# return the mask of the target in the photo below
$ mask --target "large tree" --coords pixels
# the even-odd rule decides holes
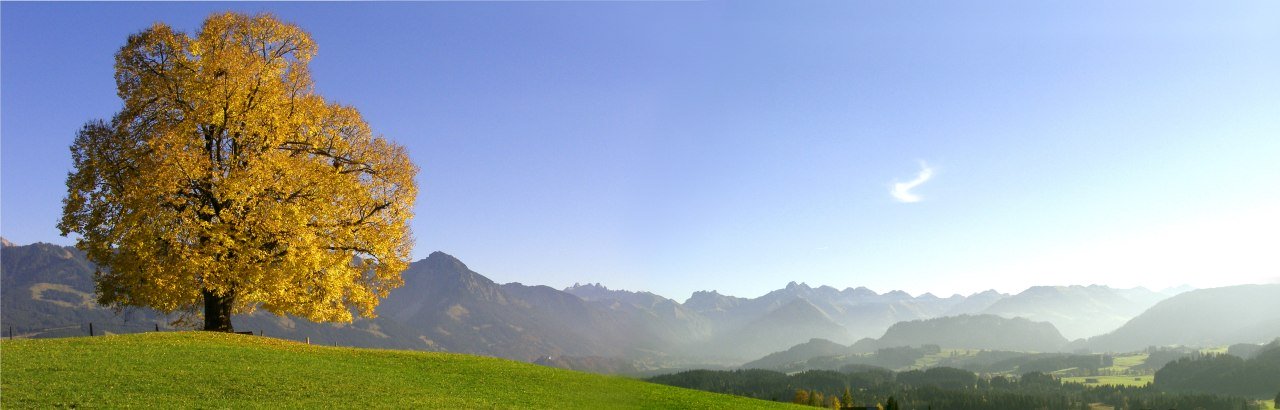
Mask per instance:
[[[292,314],[318,321],[350,322],[353,311],[371,317],[380,298],[402,283],[400,272],[407,267],[412,241],[407,224],[416,194],[416,169],[402,147],[374,134],[355,108],[330,102],[317,95],[307,67],[317,48],[306,31],[270,16],[227,13],[211,15],[193,37],[159,23],[130,37],[116,55],[115,77],[123,108],[108,121],[89,121],[79,132],[71,149],[75,169],[69,173],[60,229],[63,235],[78,234],[76,244],[100,267],[95,276],[100,303],[116,306],[144,306],[193,318],[203,313],[204,330],[232,331],[231,315],[261,308],[277,314]]]

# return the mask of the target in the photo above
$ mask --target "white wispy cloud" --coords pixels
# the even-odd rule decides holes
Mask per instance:
[[[933,170],[925,161],[920,161],[921,169],[913,180],[905,182],[894,183],[893,187],[890,193],[894,198],[900,202],[907,203],[912,203],[920,201],[923,198],[909,191],[930,180],[933,175]]]

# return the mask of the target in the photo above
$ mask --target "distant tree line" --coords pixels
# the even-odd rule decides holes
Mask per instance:
[[[781,372],[757,369],[724,371],[696,370],[654,377],[647,380],[656,383],[783,402],[802,402],[809,405],[829,407],[837,400],[841,406],[868,405],[889,408],[891,397],[893,407],[912,409],[1088,409],[1092,403],[1100,403],[1121,410],[1150,408],[1253,409],[1244,397],[1206,393],[1169,393],[1154,386],[1086,386],[1075,383],[1063,383],[1054,376],[1039,372],[1026,373],[1020,377],[999,376],[984,378],[963,369],[939,367],[898,373],[882,369],[860,369],[849,372],[814,370],[789,375]],[[846,390],[851,394],[849,400],[843,397]]]
[[[891,369],[913,367],[922,357],[940,356],[936,366],[960,368],[978,373],[1007,373],[1020,374],[1034,371],[1055,372],[1062,376],[1092,376],[1112,374],[1107,368],[1114,364],[1114,356],[1102,354],[1034,353],[993,350],[984,350],[962,354],[940,355],[942,349],[933,343],[919,346],[903,346],[878,349],[868,354],[839,355],[814,357],[805,361],[779,366],[772,369],[791,373],[806,370],[838,370],[842,372],[850,372],[849,366],[873,366]],[[1155,368],[1135,374],[1149,373]],[[1064,373],[1061,369],[1073,369]],[[1170,361],[1181,356],[1172,356]]]

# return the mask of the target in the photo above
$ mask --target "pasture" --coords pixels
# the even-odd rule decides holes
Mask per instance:
[[[791,405],[741,397],[677,388],[629,379],[564,370],[515,361],[471,355],[314,346],[301,343],[254,336],[206,332],[161,332],[140,334],[54,339],[4,340],[0,345],[2,380],[0,408],[79,407],[357,408],[378,407],[411,408],[785,408]]]

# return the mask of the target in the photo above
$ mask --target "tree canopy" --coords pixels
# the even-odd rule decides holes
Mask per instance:
[[[307,32],[270,16],[226,13],[211,15],[194,36],[178,32],[160,22],[130,37],[116,55],[115,77],[123,108],[108,121],[94,119],[83,126],[71,147],[74,166],[67,179],[68,190],[59,227],[63,235],[78,234],[76,243],[99,268],[96,278],[100,303],[117,306],[141,306],[198,317],[202,301],[206,330],[231,330],[230,315],[262,308],[277,314],[292,314],[318,321],[352,321],[352,311],[371,317],[380,298],[402,283],[400,272],[407,268],[412,242],[407,222],[412,216],[417,168],[402,147],[374,134],[355,108],[330,102],[316,94],[307,66],[317,49]]]

